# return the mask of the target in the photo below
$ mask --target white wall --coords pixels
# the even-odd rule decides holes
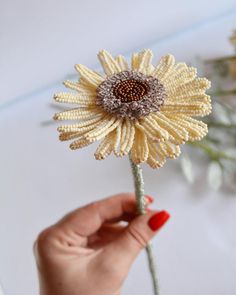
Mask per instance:
[[[196,2],[184,1],[126,1],[65,1],[38,1],[6,1],[1,9],[0,27],[1,35],[0,74],[3,81],[1,85],[0,132],[1,136],[0,171],[1,178],[0,195],[0,280],[7,295],[37,294],[37,280],[32,250],[32,243],[40,230],[55,221],[69,210],[86,203],[120,191],[132,191],[132,182],[127,159],[116,159],[112,157],[103,162],[98,162],[93,159],[94,146],[75,152],[69,151],[67,145],[58,142],[55,124],[49,121],[56,109],[52,105],[52,94],[62,88],[60,82],[69,74],[74,74],[73,65],[78,62],[97,67],[96,52],[101,48],[106,48],[115,53],[121,52],[127,55],[134,49],[145,47],[152,47],[158,57],[167,52],[175,54],[178,60],[190,60],[197,55],[204,57],[223,55],[233,53],[226,39],[236,24],[236,9],[233,5],[234,1],[200,1]],[[235,218],[236,198],[224,192],[215,193],[208,188],[205,182],[204,164],[195,167],[199,174],[199,179],[195,186],[189,187],[183,179],[175,160],[170,162],[162,169],[156,172],[144,166],[147,193],[152,194],[156,199],[155,206],[171,211],[172,219],[154,240],[154,245],[163,295],[200,295],[235,295],[236,253]],[[144,252],[136,262],[125,285],[123,294],[152,294],[145,254]]]

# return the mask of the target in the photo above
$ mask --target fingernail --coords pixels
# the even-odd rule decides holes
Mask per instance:
[[[154,200],[154,198],[148,195],[145,195],[145,198],[148,203],[152,203]]]
[[[170,217],[170,215],[169,213],[165,211],[160,211],[162,212],[159,212],[155,214],[149,219],[148,224],[150,228],[154,231],[156,231],[162,227]]]

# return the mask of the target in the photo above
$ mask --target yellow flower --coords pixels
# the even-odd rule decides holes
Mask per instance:
[[[101,140],[94,157],[99,160],[105,158],[113,152],[118,157],[130,154],[135,165],[146,161],[152,168],[162,167],[167,158],[176,158],[180,153],[179,145],[189,141],[201,140],[207,134],[207,125],[191,117],[207,116],[211,111],[210,97],[204,93],[210,86],[210,82],[205,78],[196,77],[196,69],[188,66],[184,63],[176,63],[172,55],[163,56],[157,66],[152,65],[153,54],[151,50],[146,50],[132,55],[131,67],[129,67],[124,57],[120,55],[113,58],[107,51],[103,50],[97,54],[106,75],[102,75],[80,64],[74,66],[80,75],[79,82],[64,81],[65,86],[76,92],[55,93],[54,99],[59,102],[77,105],[77,107],[55,114],[54,120],[75,120],[74,124],[60,126],[58,130],[60,134],[60,140],[68,140],[77,139],[69,145],[73,150],[87,146],[96,141]]]

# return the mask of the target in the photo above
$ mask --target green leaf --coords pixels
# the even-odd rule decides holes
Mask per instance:
[[[223,179],[223,174],[221,166],[219,162],[215,161],[212,161],[208,167],[207,174],[207,179],[210,186],[210,187],[216,191],[221,187]]]
[[[192,163],[190,159],[187,155],[181,156],[180,158],[181,171],[182,170],[184,176],[189,183],[193,183],[195,179],[195,176],[193,172],[193,167]]]

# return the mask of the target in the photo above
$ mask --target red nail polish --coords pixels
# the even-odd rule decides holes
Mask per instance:
[[[155,214],[149,219],[148,224],[150,228],[154,231],[158,230],[159,229],[165,224],[168,219],[169,219],[170,215],[169,213],[165,211],[160,211],[162,212],[159,212]]]
[[[146,200],[147,198],[148,203],[152,203],[154,200],[154,198],[148,195],[145,195]]]

